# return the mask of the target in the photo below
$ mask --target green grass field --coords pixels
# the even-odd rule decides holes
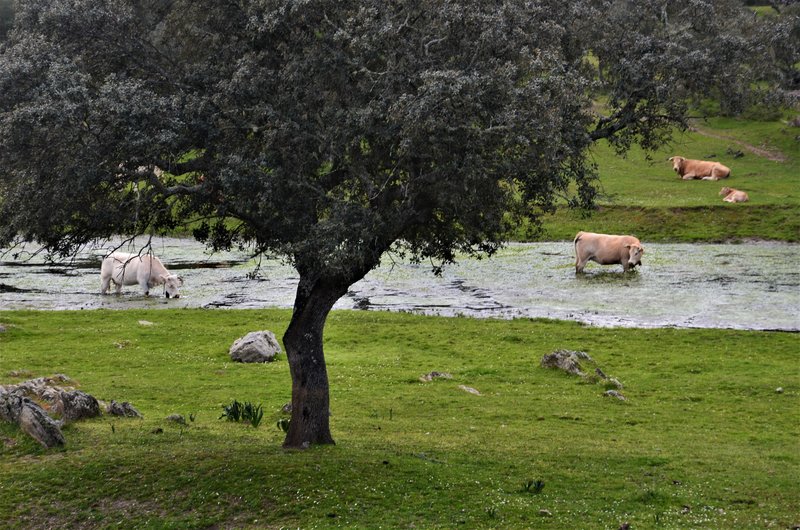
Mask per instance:
[[[695,131],[676,133],[672,143],[647,157],[640,149],[634,148],[622,159],[607,145],[599,144],[591,154],[599,169],[601,189],[597,211],[588,218],[575,211],[561,210],[544,220],[545,233],[537,239],[569,240],[580,230],[610,233],[627,233],[652,241],[714,241],[760,239],[800,242],[800,140],[800,128],[788,126],[785,120],[759,121],[725,118],[695,121]],[[673,155],[719,161],[732,169],[731,177],[720,181],[683,181],[677,177],[667,159]],[[741,204],[723,203],[718,194],[723,185],[743,190],[750,196],[750,202]],[[514,238],[523,240],[530,239],[522,228]]]
[[[495,321],[368,312],[334,311],[325,332],[332,398],[332,428],[337,445],[290,453],[280,448],[283,433],[275,426],[291,393],[286,358],[264,366],[231,363],[226,351],[234,339],[253,329],[273,329],[280,337],[290,313],[282,310],[133,310],[69,312],[0,312],[0,381],[10,383],[36,376],[65,373],[84,391],[104,400],[130,400],[144,415],[144,420],[102,417],[68,425],[64,450],[43,450],[11,424],[0,425],[0,528],[617,528],[626,521],[634,528],[787,528],[800,523],[800,450],[800,376],[797,365],[800,336],[790,333],[660,329],[656,330],[595,329],[573,323],[533,320]],[[605,373],[622,381],[626,402],[603,396],[606,386],[538,366],[542,355],[560,348],[588,351]],[[264,404],[265,416],[259,428],[219,419],[223,406],[234,399]],[[434,370],[452,373],[453,379],[422,383],[418,377]],[[185,427],[164,419],[175,412],[188,418]],[[537,494],[530,485],[539,479],[545,486]],[[477,389],[482,395],[467,393],[459,384]]]
[[[64,372],[82,389],[102,400],[130,401],[145,415],[142,420],[105,417],[67,425],[65,449],[44,450],[12,424],[0,424],[0,528],[40,529],[45,528],[546,528],[615,529],[627,521],[631,528],[791,528],[800,523],[800,369],[800,335],[794,333],[661,329],[598,329],[567,322],[532,320],[496,321],[343,311],[333,312],[326,328],[326,351],[331,382],[333,445],[295,453],[281,449],[281,407],[290,400],[291,382],[285,357],[267,366],[231,363],[226,352],[234,339],[258,328],[283,334],[290,312],[278,310],[75,311],[71,312],[0,312],[0,385]],[[544,239],[570,240],[578,230],[633,234],[645,241],[800,240],[800,131],[785,124],[719,118],[695,124],[700,132],[686,132],[648,159],[635,148],[623,160],[602,144],[593,153],[603,184],[597,211],[589,218],[564,210],[546,219]],[[539,367],[542,355],[561,348],[588,351],[605,373],[622,381],[627,402],[603,396],[606,386]],[[733,169],[732,177],[722,182],[680,181],[665,159],[677,154],[693,158],[715,158]],[[260,427],[221,420],[222,407],[235,399],[263,405],[265,413]],[[718,193],[723,184],[749,192],[751,203],[722,204]],[[454,378],[423,383],[418,377],[432,371],[450,372]],[[176,413],[188,418],[185,426],[164,419]],[[481,395],[468,394],[460,385],[477,389]],[[514,238],[529,239],[523,226]]]

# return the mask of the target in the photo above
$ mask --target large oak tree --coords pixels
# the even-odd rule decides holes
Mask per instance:
[[[329,427],[329,389],[323,349],[323,326],[333,304],[392,251],[442,267],[460,254],[490,254],[500,247],[509,224],[523,215],[533,218],[562,198],[578,206],[592,203],[594,172],[586,153],[593,142],[606,138],[623,151],[635,141],[651,148],[666,138],[674,126],[685,125],[688,105],[696,98],[715,97],[733,111],[747,104],[753,81],[770,81],[776,59],[793,66],[790,39],[794,19],[758,20],[733,0],[623,1],[263,0],[3,0],[7,9],[0,35],[0,248],[21,240],[36,241],[51,251],[67,254],[95,238],[172,230],[188,220],[196,224],[195,236],[219,249],[238,244],[287,258],[300,273],[293,315],[283,338],[292,375],[292,420],[284,445],[294,447],[333,442]]]

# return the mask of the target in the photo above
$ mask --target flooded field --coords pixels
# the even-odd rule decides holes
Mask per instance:
[[[623,274],[620,266],[602,267],[591,262],[583,275],[575,276],[572,243],[511,244],[492,259],[467,260],[447,268],[441,277],[432,276],[429,265],[416,265],[386,258],[383,265],[352,287],[350,292],[337,303],[335,309],[391,310],[440,315],[501,318],[542,317],[580,321],[594,325],[636,327],[696,327],[800,331],[800,274],[797,269],[798,245],[775,243],[719,244],[647,244],[642,267],[633,273]],[[231,308],[291,307],[297,282],[295,269],[275,259],[251,260],[247,254],[234,252],[208,254],[203,246],[191,240],[166,238],[153,241],[153,250],[170,270],[185,277],[180,299],[166,299],[160,287],[153,290],[157,296],[144,297],[136,286],[126,287],[121,295],[99,295],[99,264],[110,245],[89,249],[69,262],[47,264],[41,256],[13,258],[13,252],[0,253],[0,309],[107,309],[187,307]],[[121,250],[139,251],[139,246]]]

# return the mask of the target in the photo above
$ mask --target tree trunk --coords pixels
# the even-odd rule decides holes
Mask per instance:
[[[350,284],[343,280],[338,281],[316,277],[311,278],[301,273],[296,296],[292,318],[283,338],[292,379],[292,413],[290,425],[283,446],[289,448],[306,448],[313,444],[334,444],[329,425],[329,385],[323,350],[323,329],[328,314],[337,300],[346,293]]]

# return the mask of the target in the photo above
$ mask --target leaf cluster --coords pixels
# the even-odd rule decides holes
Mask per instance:
[[[239,402],[234,400],[228,405],[223,405],[223,412],[219,419],[225,418],[229,421],[234,422],[248,422],[254,427],[258,427],[263,417],[263,408],[261,404],[255,405],[247,401],[243,402]]]

